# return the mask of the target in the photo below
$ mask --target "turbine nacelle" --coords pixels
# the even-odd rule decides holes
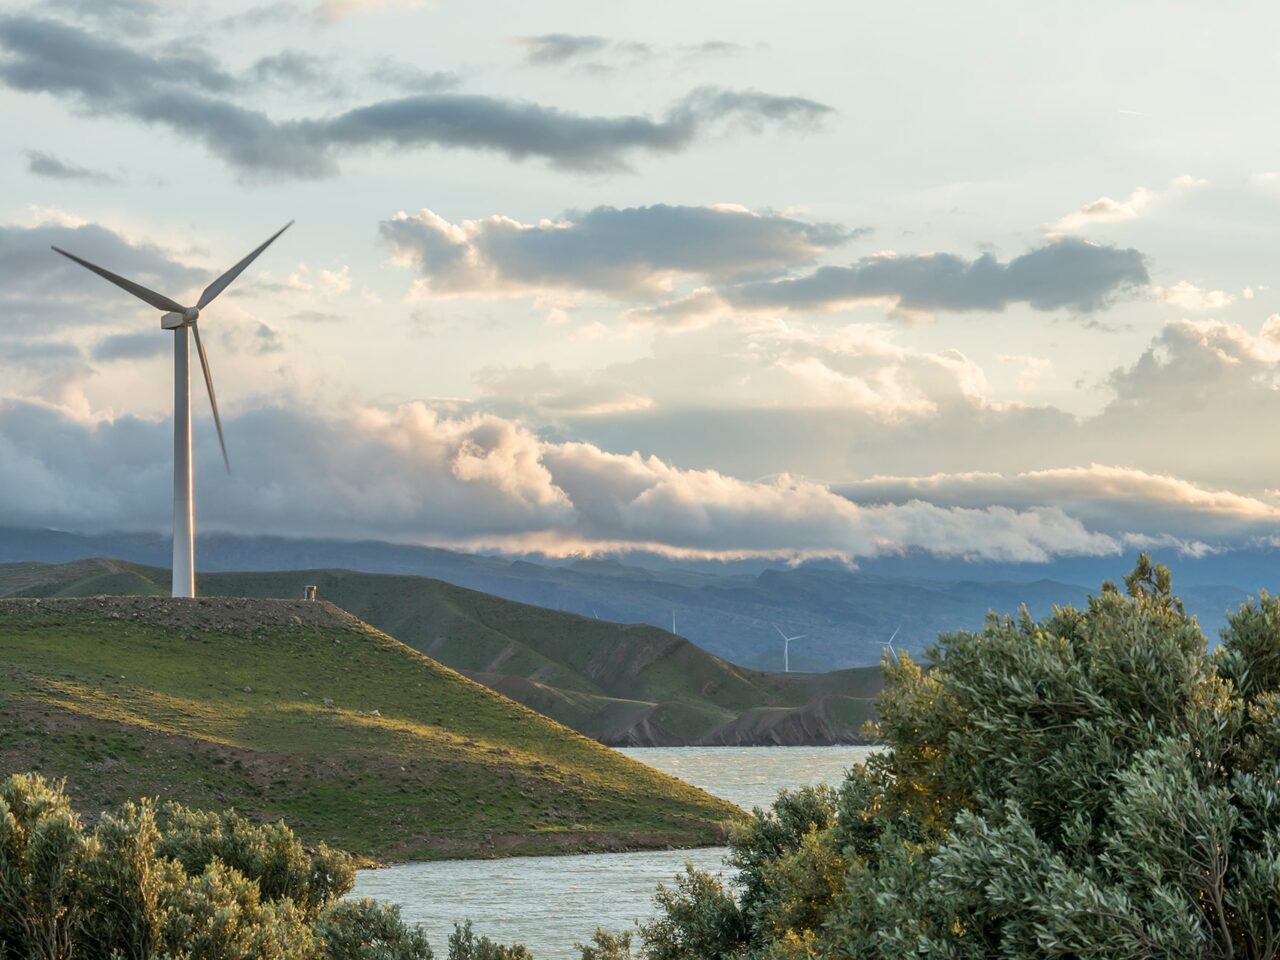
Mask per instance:
[[[190,307],[181,312],[170,312],[162,315],[160,325],[162,329],[171,330],[178,329],[182,327],[194,325],[199,318],[200,312],[196,307]]]

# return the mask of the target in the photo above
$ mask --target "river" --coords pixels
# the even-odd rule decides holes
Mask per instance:
[[[574,943],[586,941],[598,926],[614,931],[631,928],[636,920],[653,916],[653,894],[658,883],[671,880],[688,861],[698,868],[720,872],[724,848],[417,863],[359,872],[353,894],[400,904],[404,918],[422,925],[438,957],[445,955],[453,923],[471,918],[476,932],[503,942],[523,941],[538,960],[563,960],[577,956]],[[746,808],[768,805],[780,789],[820,783],[839,784],[847,767],[866,758],[869,747],[686,747],[682,748],[628,748],[619,751]]]

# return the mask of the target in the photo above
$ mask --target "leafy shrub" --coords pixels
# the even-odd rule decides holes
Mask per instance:
[[[425,937],[420,930],[405,924],[396,905],[387,906],[369,899],[335,903],[320,920],[316,930],[326,947],[326,960],[432,960],[433,956]]]
[[[403,923],[396,908],[365,901],[338,901],[352,887],[354,872],[349,856],[323,847],[309,853],[284,824],[256,825],[233,813],[207,814],[169,803],[158,813],[151,802],[127,803],[88,831],[72,809],[63,787],[36,775],[14,775],[0,783],[0,960],[431,960],[431,952],[420,931]]]
[[[887,748],[850,772],[834,801],[821,793],[786,795],[733,838],[731,860],[741,871],[735,890],[692,870],[658,896],[661,917],[641,928],[644,952],[653,960],[725,957],[966,958],[1270,958],[1280,953],[1280,602],[1265,595],[1230,618],[1220,651],[1210,654],[1201,630],[1172,593],[1169,571],[1143,556],[1122,589],[1108,582],[1083,610],[1061,608],[1042,620],[991,617],[982,631],[942,636],[917,665],[910,657],[886,658],[880,729]]]
[[[157,850],[158,855],[178,860],[189,874],[199,873],[216,860],[257,882],[263,899],[272,901],[288,899],[310,916],[314,916],[323,906],[349,892],[354,882],[354,868],[349,856],[321,844],[315,851],[307,852],[291,830],[282,822],[260,825],[239,816],[234,810],[216,813],[191,810],[175,802],[162,806],[159,818],[162,838]]]
[[[598,927],[589,944],[574,944],[580,952],[580,960],[632,960],[631,948],[632,936],[630,930],[615,934]]]
[[[685,872],[676,878],[674,887],[659,886],[656,898],[659,914],[655,919],[639,926],[645,954],[651,960],[693,960],[697,958],[730,956],[739,951],[748,938],[750,928],[732,893],[719,878],[686,865]]]
[[[502,945],[485,936],[478,937],[473,933],[471,921],[468,921],[461,925],[456,924],[448,943],[448,960],[532,960],[531,954],[523,944]]]

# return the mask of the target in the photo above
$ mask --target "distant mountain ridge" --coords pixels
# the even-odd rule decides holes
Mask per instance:
[[[755,561],[717,565],[702,562],[685,566],[644,555],[626,563],[610,559],[546,562],[466,554],[441,549],[378,542],[243,536],[211,532],[200,535],[196,566],[203,571],[337,569],[425,576],[513,600],[601,619],[669,628],[674,613],[678,632],[703,648],[733,662],[758,669],[781,670],[782,655],[776,627],[808,637],[792,646],[792,665],[799,669],[824,670],[877,664],[889,635],[899,629],[895,646],[918,651],[942,632],[979,627],[989,610],[1009,614],[1025,603],[1035,615],[1043,615],[1055,604],[1080,604],[1105,578],[1118,579],[1132,564],[1133,557],[1061,558],[1047,564],[979,564],[915,554],[866,560],[856,572],[826,562],[787,568]],[[1212,640],[1225,621],[1224,613],[1263,588],[1280,589],[1280,550],[1263,548],[1195,558],[1155,553],[1174,570],[1176,588]],[[59,562],[104,556],[155,566],[168,565],[170,541],[157,534],[117,533],[91,535],[0,526],[0,562]]]
[[[819,674],[759,672],[736,666],[665,630],[646,625],[624,625],[515,602],[428,578],[334,570],[201,574],[198,583],[201,595],[260,598],[301,596],[304,585],[318,585],[321,596],[438,661],[592,738],[617,746],[734,745],[820,745],[863,742],[862,726],[873,717],[882,679],[879,666]],[[0,594],[57,598],[123,594],[164,596],[168,590],[168,571],[115,560],[89,560],[60,565],[21,564],[0,566]]]

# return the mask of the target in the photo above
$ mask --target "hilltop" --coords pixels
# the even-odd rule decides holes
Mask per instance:
[[[702,845],[722,840],[727,824],[742,815],[737,808],[602,746],[463,677],[327,602],[213,598],[190,600],[102,597],[90,599],[0,599],[0,772],[36,771],[65,779],[87,815],[137,795],[154,795],[203,807],[233,806],[255,819],[285,818],[308,843],[322,841],[380,860]],[[103,571],[102,576],[129,576],[129,571]]]
[[[670,632],[647,625],[624,625],[519,603],[423,577],[382,575],[328,569],[286,572],[204,574],[200,578],[200,591],[227,596],[300,596],[305,583],[318,585],[320,594],[387,633],[501,693],[604,743],[621,746],[684,745],[824,744],[862,742],[861,726],[873,716],[882,678],[879,667],[844,670],[825,674],[771,673],[739,667]],[[28,595],[79,596],[103,593],[166,594],[169,572],[106,559],[56,566],[26,564],[0,567],[0,593],[22,591]]]

